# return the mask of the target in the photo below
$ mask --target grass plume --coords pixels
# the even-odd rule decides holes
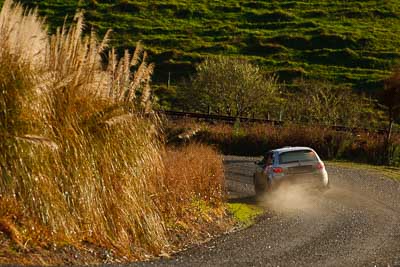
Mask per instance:
[[[165,176],[162,139],[159,132],[158,119],[154,116],[143,116],[151,111],[150,78],[155,65],[147,64],[146,55],[140,42],[132,57],[127,50],[120,60],[114,50],[110,48],[108,65],[104,67],[101,57],[107,51],[108,32],[103,40],[99,41],[94,33],[83,37],[84,22],[82,14],[78,13],[72,26],[59,28],[54,35],[48,36],[46,27],[35,11],[25,10],[21,5],[5,0],[0,16],[0,203],[15,203],[16,210],[10,214],[6,204],[0,207],[0,230],[27,248],[44,247],[54,244],[80,244],[87,243],[106,248],[118,255],[133,259],[149,254],[156,255],[169,249],[171,237],[168,231],[168,217],[161,212],[175,209],[176,201],[169,203],[170,195],[165,190],[169,181]],[[205,194],[222,200],[221,190]],[[175,194],[184,194],[185,198],[190,199],[184,187]],[[220,172],[216,184],[222,183]]]

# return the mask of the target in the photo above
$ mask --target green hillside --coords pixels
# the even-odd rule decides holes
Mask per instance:
[[[69,0],[23,0],[26,4],[39,6],[40,13],[46,16],[53,27],[62,25],[65,15],[72,16],[77,8],[86,10],[86,21],[89,27],[93,27],[101,34],[111,27],[114,31],[113,44],[121,49],[134,46],[137,40],[142,40],[157,65],[154,81],[160,84],[166,84],[170,74],[172,84],[194,71],[194,64],[209,54],[241,55],[260,65],[268,71],[276,71],[281,79],[289,83],[294,78],[301,76],[320,79],[331,79],[338,82],[351,84],[357,90],[370,91],[380,88],[382,79],[388,75],[388,71],[400,57],[400,0],[363,0],[358,1],[336,0],[305,0],[237,1],[233,0],[217,1],[194,0],[178,1],[154,0],[91,0],[87,1]]]

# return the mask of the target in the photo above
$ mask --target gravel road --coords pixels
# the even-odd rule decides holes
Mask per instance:
[[[177,254],[174,258],[139,264],[139,265],[164,266],[170,265],[179,266],[400,266],[400,183],[368,171],[335,167],[327,165],[327,169],[331,180],[332,188],[321,196],[299,188],[287,188],[257,203],[265,207],[266,212],[256,224],[246,229],[222,236],[212,241]],[[226,156],[224,161],[228,180],[227,184],[231,201],[255,202],[253,195],[252,176],[255,158]]]

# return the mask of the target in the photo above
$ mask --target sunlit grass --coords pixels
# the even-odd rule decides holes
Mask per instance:
[[[88,24],[104,34],[107,29],[114,28],[116,32],[114,44],[121,48],[130,43],[135,43],[140,37],[161,67],[154,78],[160,83],[165,84],[169,72],[173,72],[173,81],[190,73],[188,69],[182,69],[182,64],[190,57],[193,65],[198,62],[196,54],[200,53],[203,57],[214,54],[239,55],[252,59],[269,71],[278,71],[280,77],[290,83],[293,78],[301,75],[318,79],[333,79],[341,83],[349,83],[361,90],[379,89],[379,81],[390,73],[386,72],[400,57],[398,50],[400,43],[396,37],[399,33],[399,3],[395,1],[315,1],[242,1],[228,0],[223,2],[215,1],[174,1],[158,0],[153,2],[128,0],[124,1],[86,1],[70,0],[56,1],[22,0],[26,5],[38,5],[41,13],[47,16],[52,29],[61,25],[66,14],[73,15],[76,9],[85,9]],[[173,52],[181,54],[174,57]],[[361,74],[364,79],[358,79]]]
[[[241,203],[229,203],[227,204],[228,208],[228,211],[242,227],[247,227],[253,224],[258,216],[264,213],[264,209],[258,206],[249,204]]]
[[[365,170],[369,171],[382,175],[386,176],[390,178],[395,179],[400,181],[400,168],[396,167],[386,166],[381,166],[366,164],[352,162],[346,161],[327,161],[327,165],[336,166],[344,168],[348,168]]]

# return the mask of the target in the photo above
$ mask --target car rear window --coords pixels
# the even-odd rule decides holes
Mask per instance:
[[[283,164],[295,162],[315,161],[317,161],[318,160],[314,152],[310,150],[300,150],[296,151],[292,151],[281,153],[279,156],[280,161],[279,159],[280,164]]]

